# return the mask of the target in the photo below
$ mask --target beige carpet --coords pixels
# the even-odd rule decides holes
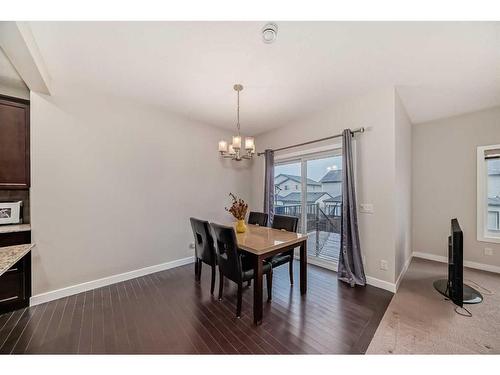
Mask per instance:
[[[470,317],[460,316],[454,312],[455,305],[446,300],[434,289],[432,284],[434,280],[447,277],[447,264],[414,258],[396,294],[393,298],[384,316],[366,353],[371,354],[388,354],[392,353],[401,354],[457,354],[500,353],[500,275],[471,269],[464,268],[464,275],[465,283],[479,290],[484,295],[484,302],[474,305],[465,305],[474,316]],[[488,295],[483,289],[474,286],[471,280],[492,291],[494,295]]]

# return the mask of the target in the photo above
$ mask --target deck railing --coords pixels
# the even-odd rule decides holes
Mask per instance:
[[[309,233],[314,232],[315,236],[315,243],[314,256],[320,256],[328,238],[324,236],[320,236],[320,232],[335,233],[340,233],[340,217],[336,215],[339,211],[334,209],[329,209],[327,205],[324,211],[316,202],[315,204],[306,204],[306,232]],[[302,207],[299,203],[295,205],[275,206],[275,214],[294,216],[299,217],[300,221],[302,217]],[[299,226],[301,225],[299,221]]]

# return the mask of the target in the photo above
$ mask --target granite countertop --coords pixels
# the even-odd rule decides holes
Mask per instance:
[[[9,224],[7,225],[0,225],[0,233],[10,233],[17,232],[30,231],[31,229],[31,225],[29,224]]]
[[[4,247],[0,247],[0,276],[10,268],[32,249],[36,245],[32,243],[33,244],[27,244],[12,246]]]

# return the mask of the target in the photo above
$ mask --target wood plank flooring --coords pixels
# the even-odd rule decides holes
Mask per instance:
[[[210,295],[210,270],[204,266],[200,285],[194,281],[194,265],[188,265],[130,280],[6,314],[0,315],[0,353],[49,353],[53,354],[76,353],[84,354],[101,353],[229,354],[360,353],[365,352],[392,297],[392,293],[373,287],[351,288],[337,281],[335,273],[312,265],[308,266],[308,293],[304,296],[300,295],[298,283],[290,287],[287,266],[275,268],[273,286],[273,302],[264,304],[264,317],[262,326],[254,326],[252,319],[252,287],[244,289],[242,319],[235,319],[236,287],[226,280],[223,300],[219,301]],[[299,263],[294,268],[298,277]]]

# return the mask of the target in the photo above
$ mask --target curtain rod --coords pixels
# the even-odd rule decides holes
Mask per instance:
[[[278,148],[273,150],[271,150],[275,152],[284,150],[297,147],[308,145],[310,144],[328,140],[336,138],[342,137],[342,134],[337,134],[335,135],[318,139],[302,143],[284,147]],[[356,133],[363,133],[365,130],[364,126],[350,131],[353,136]],[[265,152],[260,152],[256,155],[260,156],[265,154]]]

